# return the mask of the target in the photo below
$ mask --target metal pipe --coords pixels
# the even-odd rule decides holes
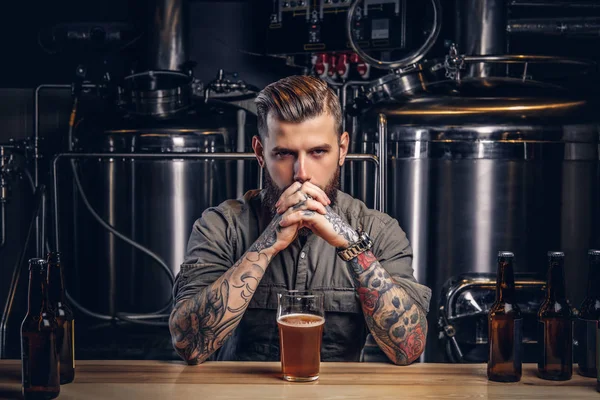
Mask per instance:
[[[6,336],[8,319],[12,311],[14,300],[18,286],[22,265],[25,259],[32,232],[34,229],[37,219],[44,197],[44,193],[46,189],[44,185],[40,185],[36,190],[35,196],[34,207],[30,222],[22,249],[21,250],[18,260],[14,267],[11,282],[9,287],[8,294],[0,324],[0,359],[4,357],[6,345]]]
[[[482,56],[474,55],[464,56],[462,61],[469,62],[491,62],[511,64],[528,63],[547,63],[564,64],[586,66],[590,67],[595,65],[595,63],[591,61],[582,59],[561,57],[559,56],[531,55],[518,55],[503,54],[499,55],[480,55]]]
[[[153,0],[143,5],[149,14],[146,18],[146,32],[148,40],[146,44],[146,65],[141,67],[146,70],[181,70],[187,61],[187,26],[186,21],[188,16],[186,10],[187,0]]]
[[[514,6],[519,7],[541,7],[564,8],[600,8],[600,2],[578,1],[572,1],[550,0],[552,1],[544,0],[512,0],[509,5],[512,7]]]
[[[407,26],[407,0],[402,0],[401,5],[401,39],[400,48],[404,49],[406,48]]]
[[[6,177],[5,169],[7,164],[6,157],[6,151],[4,146],[0,146],[0,249],[5,245],[6,237],[6,213],[5,206],[8,199],[8,183]]]
[[[511,34],[520,34],[524,33],[535,34],[556,35],[575,36],[579,35],[584,36],[592,35],[596,36],[600,34],[600,19],[596,17],[592,18],[552,18],[530,19],[517,19],[509,20],[507,27],[507,31]]]
[[[378,170],[379,176],[379,189],[380,194],[379,203],[379,211],[385,212],[386,196],[386,175],[387,153],[387,120],[385,114],[379,114],[378,123],[379,157],[379,166]]]
[[[61,158],[71,159],[86,158],[101,158],[146,159],[187,159],[210,160],[226,160],[230,161],[241,160],[251,160],[256,158],[255,153],[77,153],[60,153],[55,156],[53,160],[53,165]],[[348,154],[345,159],[356,161],[369,161],[379,165],[379,160],[377,156],[370,154]]]
[[[501,54],[506,53],[506,16],[507,12],[504,0],[456,0],[456,19],[457,35],[456,42],[461,53],[469,55],[478,55]],[[469,65],[466,75],[472,77],[488,77],[497,73],[498,66],[486,64]]]
[[[42,193],[42,197],[39,215],[38,214],[39,224],[39,234],[37,238],[37,243],[36,247],[38,250],[38,258],[45,258],[45,249],[46,227],[46,194],[45,189]]]
[[[5,245],[6,241],[6,207],[5,209],[6,203],[2,202],[0,202],[0,248],[1,248]]]
[[[350,86],[362,86],[366,85],[370,83],[369,81],[360,81],[352,80],[344,83],[342,87],[341,99],[342,113],[342,132],[346,131],[346,113],[347,93],[347,88]]]
[[[245,133],[246,115],[247,117],[246,110],[242,109],[237,111],[237,137],[236,152],[242,153],[246,151],[245,146],[246,146],[245,139],[246,131]],[[236,193],[236,197],[238,198],[242,197],[244,193],[245,163],[239,159],[237,162],[237,172]]]

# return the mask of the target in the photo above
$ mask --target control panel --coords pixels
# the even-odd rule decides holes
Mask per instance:
[[[322,52],[343,52],[351,50],[346,34],[346,17],[352,0],[274,0],[268,28],[266,52],[271,55],[289,55]],[[380,50],[403,49],[409,40],[410,33],[406,28],[406,0],[363,0],[362,4],[357,8],[352,26],[354,36],[363,50],[375,49]]]

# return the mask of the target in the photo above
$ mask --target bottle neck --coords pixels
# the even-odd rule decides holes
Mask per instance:
[[[31,269],[29,279],[28,311],[28,314],[41,314],[46,307],[47,297],[45,277],[43,270],[37,269]]]
[[[564,259],[551,259],[549,263],[547,289],[547,298],[554,301],[561,301],[566,300],[566,292],[564,276]]]
[[[49,299],[52,304],[63,303],[65,302],[64,284],[62,268],[59,263],[49,263],[48,266],[48,293]]]
[[[513,265],[512,261],[504,260],[499,260],[498,265],[497,273],[496,296],[497,301],[502,302],[511,303],[515,303],[515,291],[514,272]]]
[[[600,256],[594,255],[590,256],[589,263],[588,286],[587,291],[587,297],[589,298],[600,299]]]

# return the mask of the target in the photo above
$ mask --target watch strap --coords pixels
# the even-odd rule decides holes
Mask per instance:
[[[373,243],[369,236],[364,232],[360,230],[357,230],[359,237],[358,241],[357,241],[352,244],[347,248],[343,249],[338,249],[337,253],[340,258],[345,261],[348,261],[369,250],[372,248]]]

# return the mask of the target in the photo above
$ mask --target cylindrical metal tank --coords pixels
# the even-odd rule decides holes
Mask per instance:
[[[459,49],[466,54],[473,55],[486,55],[505,54],[507,50],[506,32],[507,2],[503,0],[454,0],[454,14],[457,44]],[[503,66],[498,64],[482,63],[470,64],[465,75],[472,77],[483,77],[503,75],[498,73],[502,71]]]
[[[547,250],[564,250],[567,258],[566,276],[569,298],[574,306],[578,306],[584,293],[580,290],[587,278],[586,253],[589,248],[600,246],[600,215],[598,209],[600,202],[599,121],[588,101],[556,86],[510,78],[483,78],[458,81],[446,80],[425,85],[422,93],[409,96],[397,95],[375,104],[363,117],[361,125],[367,137],[377,136],[379,115],[383,114],[387,119],[388,151],[388,193],[387,212],[398,219],[412,243],[415,255],[413,265],[417,279],[431,288],[433,293],[429,316],[429,333],[425,361],[442,361],[443,350],[437,348],[438,301],[443,284],[451,277],[465,272],[495,272],[496,253],[501,249],[515,252],[518,272],[538,272],[545,278]]]
[[[258,165],[249,161],[202,160],[184,159],[104,159],[79,159],[77,169],[85,194],[98,214],[116,230],[156,253],[176,276],[184,257],[188,240],[194,222],[207,207],[217,205],[224,200],[240,196],[246,190],[258,187]],[[168,304],[171,298],[172,284],[164,270],[152,258],[119,239],[100,226],[82,202],[76,188],[72,189],[74,200],[69,202],[66,195],[68,184],[61,187],[61,198],[65,199],[61,216],[71,215],[70,221],[63,217],[61,221],[62,233],[62,247],[67,255],[73,252],[73,268],[68,276],[71,295],[83,306],[97,313],[113,316],[120,312],[139,313],[153,312]],[[187,110],[159,119],[146,116],[127,114],[116,116],[102,112],[97,116],[84,114],[76,134],[82,152],[146,153],[231,152],[240,149],[250,150],[251,138],[256,132],[255,117],[243,109],[225,102],[210,100],[206,103],[199,101]],[[72,182],[68,163],[64,163],[63,174]]]

